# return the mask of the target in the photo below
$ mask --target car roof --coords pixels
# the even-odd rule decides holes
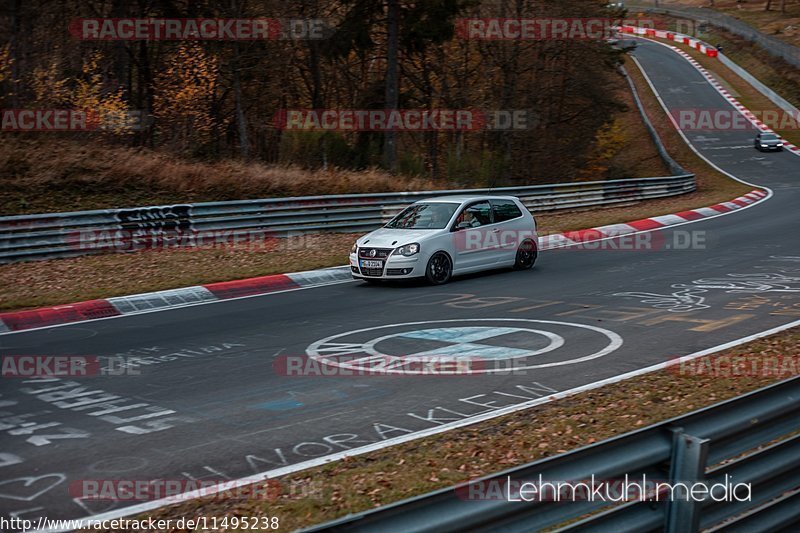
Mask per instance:
[[[457,203],[461,204],[475,201],[488,200],[518,200],[518,198],[511,196],[487,195],[454,195],[450,196],[442,196],[420,200],[414,203],[433,202],[440,202]]]

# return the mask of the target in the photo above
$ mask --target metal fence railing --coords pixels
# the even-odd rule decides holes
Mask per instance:
[[[639,532],[658,531],[691,533],[699,530],[758,531],[797,531],[800,523],[800,416],[800,376],[692,413],[563,454],[541,460],[451,488],[444,489],[310,528],[304,531],[366,532],[377,531],[388,533],[480,531],[529,532],[541,530]],[[656,501],[633,497],[617,505],[586,498],[575,501],[510,501],[504,495],[522,482],[559,481],[575,483],[590,480],[593,474],[597,480],[642,480],[645,474],[648,480],[708,487],[721,483],[736,487],[734,497],[723,498],[719,487],[713,499],[682,498],[676,491]],[[702,487],[694,495],[702,494]],[[502,487],[500,491],[488,489]]]
[[[711,9],[681,6],[664,6],[663,2],[658,6],[644,4],[641,0],[634,5],[629,5],[630,9],[642,9],[651,13],[663,14],[679,18],[686,18],[697,22],[710,24],[722,28],[759,45],[774,56],[778,57],[796,67],[800,67],[800,48],[777,38],[764,34],[749,24],[731,16]]]
[[[724,54],[719,54],[718,58],[720,62],[730,69],[769,99],[777,106],[790,116],[795,117],[800,117],[800,110],[793,105],[773,90],[761,82],[747,71],[734,62]]]
[[[271,236],[283,236],[301,233],[330,232],[365,232],[379,227],[405,206],[418,200],[435,196],[465,194],[496,194],[517,196],[533,212],[619,204],[646,199],[677,195],[693,191],[696,186],[693,173],[675,176],[500,188],[317,196],[214,202],[75,212],[0,217],[0,263],[142,249],[158,239],[170,239],[177,235],[190,247],[193,241],[187,236],[239,231],[263,232]]]

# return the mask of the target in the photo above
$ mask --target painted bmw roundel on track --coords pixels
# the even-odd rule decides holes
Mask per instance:
[[[619,335],[607,329],[583,324],[557,321],[528,319],[489,318],[438,320],[391,324],[349,331],[324,338],[311,344],[306,351],[309,357],[324,364],[356,371],[392,374],[421,374],[429,372],[431,365],[435,366],[437,375],[462,373],[467,366],[471,373],[497,373],[575,364],[605,356],[620,347],[624,341]]]

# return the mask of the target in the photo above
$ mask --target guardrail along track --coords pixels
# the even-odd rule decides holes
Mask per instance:
[[[666,7],[640,5],[630,5],[629,9],[643,10],[650,13],[662,14],[679,18],[687,18],[699,22],[719,27],[759,45],[772,55],[779,58],[796,67],[800,67],[800,48],[789,43],[763,33],[746,22],[724,13],[705,8],[672,6]]]
[[[559,531],[612,531],[616,533],[653,531],[690,532],[721,527],[736,531],[767,531],[788,530],[800,523],[800,434],[785,438],[800,429],[800,376],[698,411],[560,455],[541,460],[452,488],[444,489],[311,528],[304,531],[362,532],[379,531],[386,533],[482,531],[529,532],[555,527]],[[591,479],[592,474],[596,480],[641,480],[644,474],[650,480],[672,483],[725,483],[727,477],[731,484],[750,483],[752,498],[748,501],[691,501],[681,498],[641,501],[637,498],[617,505],[595,501],[507,501],[504,490],[489,499],[479,496],[489,494],[489,487],[542,480],[575,483]],[[738,496],[745,500],[745,492],[741,488]]]
[[[191,235],[210,236],[236,231],[262,232],[270,236],[285,236],[294,234],[328,232],[366,232],[381,226],[405,206],[418,200],[437,196],[463,194],[494,194],[518,196],[533,213],[575,208],[609,205],[682,194],[696,190],[694,174],[676,176],[501,188],[316,196],[200,203],[75,212],[0,217],[0,263],[74,256],[95,253],[138,250],[152,245],[154,241],[182,236],[181,242],[188,246],[192,245]]]

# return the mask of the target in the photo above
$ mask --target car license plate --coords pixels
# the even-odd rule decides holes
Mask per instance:
[[[383,264],[383,262],[382,261],[374,260],[361,260],[361,267],[364,268],[382,268]]]

